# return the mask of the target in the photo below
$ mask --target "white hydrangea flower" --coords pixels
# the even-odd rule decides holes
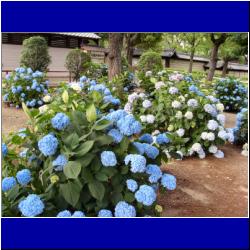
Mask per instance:
[[[207,140],[207,137],[208,133],[207,132],[203,132],[201,133],[201,137],[203,140]]]
[[[199,143],[194,143],[191,148],[191,150],[192,150],[196,152],[203,150],[202,149],[201,144]]]
[[[218,121],[213,120],[209,120],[207,126],[209,130],[213,130],[213,131],[217,129],[219,125],[217,122]]]
[[[198,101],[195,99],[190,99],[187,101],[187,105],[190,107],[194,107],[193,108],[198,106]]]
[[[177,94],[178,93],[178,89],[175,87],[170,87],[169,89],[169,93],[172,94]]]
[[[161,81],[157,82],[155,84],[155,89],[159,90],[160,88],[165,86],[165,83]]]
[[[181,137],[185,134],[185,130],[182,128],[181,128],[176,131],[176,132],[179,137]]]
[[[187,118],[185,119],[191,120],[193,117],[193,113],[191,111],[187,111],[184,116]]]
[[[228,129],[227,132],[227,138],[230,143],[233,143],[234,141],[234,134],[232,130]]]
[[[152,76],[152,71],[147,71],[145,74],[146,77],[148,77]]]
[[[172,107],[175,108],[180,108],[181,107],[181,103],[180,102],[175,100],[175,101],[172,102]]]
[[[209,152],[215,154],[216,153],[218,149],[217,146],[213,145],[211,145],[208,150]]]
[[[141,123],[142,122],[144,123],[147,122],[147,117],[144,115],[140,116]]]
[[[185,98],[183,95],[181,95],[178,97],[181,102],[185,102],[186,99]]]
[[[209,132],[207,135],[207,140],[212,141],[216,140],[215,139],[215,136],[213,132]]]
[[[39,107],[39,111],[41,114],[46,112],[47,110],[48,112],[48,106],[46,105],[41,106]]]
[[[142,106],[146,109],[150,108],[152,105],[152,104],[150,100],[144,100],[142,104]]]
[[[71,82],[69,86],[74,90],[79,93],[80,91],[81,93],[82,89],[80,85],[78,85],[80,84],[76,82],[72,82],[72,84]]]
[[[225,111],[224,110],[224,105],[221,103],[217,103],[216,106],[217,110],[221,112]]]
[[[139,95],[137,93],[133,93],[129,95],[128,96],[128,101],[129,103],[133,103],[135,100],[139,98]]]
[[[204,159],[206,156],[206,155],[204,151],[198,154],[198,155],[200,159]]]
[[[132,113],[133,107],[132,103],[129,103],[129,102],[125,104],[124,109],[127,113]]]
[[[47,95],[43,97],[43,101],[46,103],[51,102],[52,99],[50,95]]]
[[[171,132],[172,131],[174,130],[174,126],[171,124],[170,124],[167,129],[167,130]]]
[[[115,87],[113,87],[112,90],[114,91],[118,88]]]
[[[181,111],[177,111],[176,115],[174,116],[178,119],[180,119],[184,116],[183,115]]]
[[[221,139],[226,141],[228,138],[228,133],[224,130],[222,130],[218,132],[218,137],[221,138]]]
[[[150,114],[146,116],[147,123],[151,124],[154,123],[155,119],[155,116]]]

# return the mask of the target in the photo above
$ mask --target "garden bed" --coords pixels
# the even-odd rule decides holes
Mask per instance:
[[[164,208],[162,216],[176,217],[183,216],[192,217],[203,216],[217,216],[230,217],[247,216],[248,212],[248,170],[247,157],[240,155],[241,147],[229,144],[225,144],[222,148],[225,153],[225,159],[220,159],[210,156],[203,160],[191,157],[181,161],[174,161],[163,167],[177,177],[177,190],[159,196],[159,202]],[[23,128],[27,120],[26,116],[21,109],[2,107],[2,132],[5,136],[10,132]],[[236,115],[231,113],[225,113],[227,118],[226,127],[234,127]]]

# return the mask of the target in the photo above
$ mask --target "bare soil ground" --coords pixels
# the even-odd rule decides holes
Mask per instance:
[[[212,156],[208,156],[204,161],[197,158],[188,158],[182,161],[173,161],[162,168],[175,175],[177,179],[177,189],[173,191],[169,191],[159,196],[159,203],[164,207],[163,216],[172,217],[242,217],[248,215],[248,168],[247,157],[241,156],[241,147],[228,144],[222,147],[225,154],[225,159],[218,159]],[[24,126],[27,120],[26,116],[22,110],[17,110],[14,108],[6,108],[2,107],[2,133],[5,135],[12,131],[16,131]],[[235,127],[235,114],[230,113],[226,113],[227,119],[226,127]]]

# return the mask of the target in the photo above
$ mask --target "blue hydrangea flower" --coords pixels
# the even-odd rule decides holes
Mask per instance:
[[[103,209],[98,212],[98,217],[113,217],[113,216],[111,211],[106,209]]]
[[[144,143],[143,146],[144,144],[144,152],[147,156],[148,157],[151,159],[157,159],[155,158],[159,155],[159,151],[157,147],[156,149],[156,147],[149,144]]]
[[[88,79],[87,78],[86,76],[82,76],[81,78],[80,76],[80,82],[84,82]]]
[[[160,145],[162,144],[166,144],[170,142],[170,140],[166,135],[165,133],[161,134],[160,134],[156,136],[156,143]]]
[[[187,102],[187,104],[188,106],[193,108],[198,106],[198,101],[195,99],[189,99]]]
[[[130,205],[126,202],[125,201],[121,201],[119,202],[118,202],[115,208],[115,217],[136,217],[136,211],[134,207],[135,206]]]
[[[157,183],[157,182],[162,176],[162,172],[159,166],[158,165],[150,164],[148,166],[147,164],[146,173],[150,175],[149,178],[149,182],[152,183]]]
[[[11,89],[12,93],[15,94],[17,93],[17,91],[16,87],[12,86]]]
[[[101,154],[101,161],[103,165],[103,166],[107,167],[111,167],[116,166],[117,162],[116,155],[115,156],[114,152],[110,151],[103,151]]]
[[[13,177],[5,177],[2,181],[2,191],[5,192],[6,192],[12,189],[17,183],[16,184],[16,179]]]
[[[142,128],[141,123],[136,120],[132,114],[131,114],[122,118],[117,121],[117,126],[120,131],[123,135],[130,136],[135,134],[139,134],[141,132]]]
[[[144,144],[139,142],[133,142],[133,144],[136,148],[139,154],[143,155],[145,151],[144,146]]]
[[[84,213],[80,211],[75,211],[72,215],[71,217],[86,217]]]
[[[115,129],[111,129],[108,133],[108,135],[112,137],[115,143],[120,143],[122,141],[123,137],[123,136],[120,132],[119,130]]]
[[[6,102],[8,101],[9,94],[8,93],[3,96],[3,101]]]
[[[153,139],[151,135],[147,133],[145,134],[144,134],[138,139],[142,142],[144,142],[150,144],[153,142]]]
[[[58,130],[62,130],[66,128],[70,123],[70,120],[68,116],[63,113],[57,113],[51,120],[51,121],[53,128],[54,128]]]
[[[45,207],[44,204],[38,195],[32,194],[30,194],[23,200],[19,203],[18,207],[23,216],[28,217],[34,217],[38,215],[42,214]]]
[[[163,174],[161,181],[162,186],[168,189],[169,190],[174,190],[176,187],[176,180],[175,176],[168,174]]]
[[[213,120],[209,120],[207,126],[209,130],[213,130],[213,131],[217,129],[219,125],[218,125],[217,121]]]
[[[27,185],[31,180],[31,173],[29,169],[24,169],[19,171],[18,171],[16,175],[16,176],[18,183],[22,185],[23,186]]]
[[[62,171],[64,167],[65,167],[68,162],[68,159],[62,154],[58,156],[57,157],[52,163],[52,165],[56,171]]]
[[[146,158],[143,156],[135,154],[130,154],[126,156],[124,160],[126,165],[128,165],[130,161],[131,165],[131,169],[130,167],[131,172],[136,173],[141,173],[145,172],[146,168]]]
[[[129,179],[126,181],[127,187],[130,191],[135,192],[135,191],[138,187],[138,185],[136,181],[132,179]]]
[[[59,212],[57,215],[57,217],[71,217],[71,212],[67,210],[66,210]]]
[[[51,134],[49,134],[45,136],[38,141],[38,146],[39,150],[43,153],[44,156],[49,156],[54,155],[56,151],[58,146],[58,142],[57,138],[53,135]]]
[[[8,153],[8,149],[6,144],[4,143],[2,143],[2,154],[4,158]]]
[[[147,185],[141,185],[138,191],[136,191],[135,195],[135,199],[139,202],[146,206],[151,206],[156,200],[156,193],[152,187]]]
[[[115,123],[119,120],[123,118],[129,114],[125,111],[120,109],[121,110],[112,111],[111,109],[111,112],[104,118]]]

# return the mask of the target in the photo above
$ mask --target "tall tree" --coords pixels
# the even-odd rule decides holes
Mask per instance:
[[[223,65],[222,76],[225,77],[227,73],[228,65],[230,61],[239,59],[242,55],[243,50],[242,52],[240,45],[235,42],[233,36],[235,35],[231,35],[224,44],[223,43],[219,50],[219,55],[223,60]]]
[[[123,43],[123,34],[121,33],[109,33],[109,44],[108,63],[109,67],[108,70],[108,74],[109,80],[112,80],[115,76],[120,74],[122,69],[121,54]]]
[[[125,51],[126,56],[129,66],[132,66],[133,52],[133,51],[135,47],[147,50],[149,49],[153,49],[158,48],[159,45],[162,39],[162,33],[125,33],[125,38],[124,40],[125,46],[126,53]]]
[[[188,72],[191,73],[192,73],[193,61],[196,49],[199,44],[202,40],[202,34],[198,33],[183,33],[182,38],[183,36],[183,41],[187,46],[190,51],[190,60]]]
[[[226,40],[228,36],[226,33],[217,34],[211,33],[210,36],[211,41],[213,45],[211,52],[210,59],[210,66],[209,71],[207,76],[207,80],[210,81],[212,81],[216,68],[216,66],[218,58],[218,52],[219,48]]]

